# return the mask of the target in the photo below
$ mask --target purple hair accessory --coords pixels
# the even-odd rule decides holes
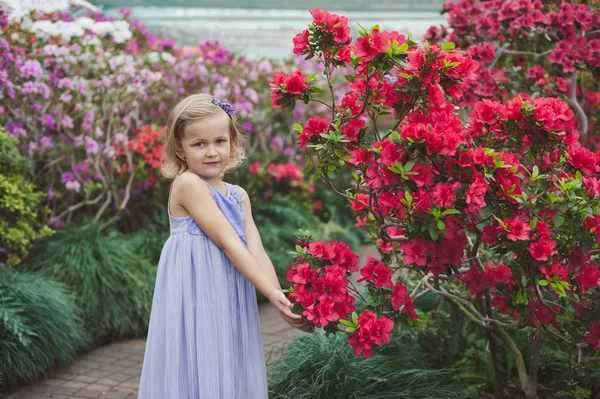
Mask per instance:
[[[212,103],[218,106],[226,112],[230,117],[234,115],[234,109],[232,105],[225,99],[213,98]]]

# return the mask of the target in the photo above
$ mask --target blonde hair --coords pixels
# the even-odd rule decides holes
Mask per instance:
[[[174,108],[169,117],[165,134],[163,140],[164,150],[166,157],[161,167],[161,172],[164,177],[171,179],[175,177],[180,173],[188,169],[187,162],[180,156],[183,152],[182,140],[185,128],[191,123],[203,120],[214,115],[219,111],[224,112],[219,106],[213,103],[213,96],[209,94],[193,94],[180,101]],[[234,113],[230,118],[230,122],[229,126],[231,153],[228,165],[224,169],[223,173],[233,169],[240,165],[245,159],[245,150],[242,144],[242,135],[238,127],[238,123]]]

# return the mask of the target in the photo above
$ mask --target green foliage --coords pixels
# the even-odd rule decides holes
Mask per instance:
[[[314,226],[318,223],[315,216],[297,203],[293,202],[282,196],[275,196],[268,202],[257,202],[253,204],[253,217],[260,234],[263,245],[268,255],[274,266],[282,287],[287,287],[289,284],[285,277],[292,259],[289,250],[295,247],[296,241],[295,234],[299,228],[306,228],[306,226]],[[266,299],[261,295],[259,295],[259,301],[263,301]]]
[[[398,346],[401,351],[409,347],[420,355],[414,357],[422,359],[421,367],[435,366],[453,369],[460,368],[475,377],[476,384],[470,385],[470,389],[476,392],[493,391],[497,392],[496,382],[490,344],[484,332],[479,328],[468,321],[462,313],[445,301],[433,303],[435,296],[429,293],[418,298],[414,305],[426,312],[427,318],[416,331],[414,343],[409,345],[405,342]],[[571,361],[563,341],[551,334],[544,334],[539,356],[538,377],[539,383],[547,388],[556,390],[556,397],[575,398],[584,391],[600,392],[600,366],[576,366],[576,353],[571,353]],[[497,363],[504,386],[518,384],[518,377],[512,354],[502,343],[496,340],[496,351]],[[525,358],[529,359],[531,355],[531,342],[528,336],[509,329],[511,337]],[[388,347],[381,351],[387,355],[393,354]]]
[[[369,399],[400,398],[465,398],[470,396],[465,392],[465,383],[457,378],[458,374],[447,370],[414,368],[409,349],[393,356],[375,355],[371,358],[355,357],[345,335],[339,334],[326,337],[321,332],[301,337],[292,342],[285,353],[277,359],[268,363],[269,389],[269,397],[276,399],[292,398],[297,399],[307,398],[314,399],[349,399],[354,398]]]
[[[282,287],[289,287],[290,283],[285,278],[293,258],[290,252],[296,245],[296,234],[299,228],[311,230],[318,239],[327,240],[342,240],[355,248],[361,243],[355,230],[351,233],[332,218],[326,224],[317,218],[311,211],[301,204],[282,195],[276,195],[268,202],[256,201],[253,205],[253,216],[266,251],[274,266]],[[257,292],[260,303],[265,300],[264,296]]]
[[[169,236],[169,227],[166,209],[159,212],[165,216],[166,222],[162,223],[156,220],[152,222],[144,224],[136,233],[128,235],[127,236],[135,253],[149,261],[152,265],[157,266],[159,262],[162,249]]]
[[[108,236],[98,229],[98,224],[72,223],[68,228],[58,231],[54,237],[39,243],[32,252],[34,255],[27,259],[26,264],[29,269],[64,283],[75,296],[87,328],[98,342],[129,336],[140,336],[146,333],[150,311],[157,266],[135,251],[140,248],[124,237],[114,234]]]
[[[57,366],[61,366],[71,362],[77,351],[89,343],[89,336],[83,327],[72,299],[65,292],[65,287],[53,280],[31,274],[21,273],[10,269],[0,271],[0,389],[32,381],[39,375],[44,374]]]
[[[24,177],[29,169],[29,160],[19,154],[17,147],[17,140],[5,133],[0,125],[0,268],[5,264],[12,266],[18,265],[27,254],[30,247],[36,238],[50,235],[53,231],[46,226],[40,226],[38,215],[42,209],[40,204],[44,196],[42,192],[36,191],[34,185]]]

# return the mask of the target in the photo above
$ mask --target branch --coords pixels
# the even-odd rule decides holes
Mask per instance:
[[[492,324],[498,327],[507,328],[514,328],[518,327],[521,323],[521,321],[517,321],[512,323],[507,323],[501,322],[495,319],[489,318],[484,316],[476,309],[472,303],[462,298],[455,295],[451,294],[444,290],[438,290],[429,284],[426,279],[423,284],[432,292],[438,295],[440,295],[452,300],[460,303],[467,307],[478,320],[482,323],[485,328]]]
[[[497,53],[495,58],[490,64],[487,68],[490,69],[494,67],[499,60],[503,54],[522,55],[529,55],[537,58],[545,56],[550,54],[554,50],[552,49],[548,50],[541,53],[526,51],[512,50],[508,49],[508,43],[504,47],[497,48]]]
[[[88,200],[82,201],[76,204],[71,206],[62,212],[57,216],[52,219],[61,219],[66,215],[78,209],[83,206],[88,205],[92,205],[98,203],[101,199],[106,193],[106,190],[105,190],[93,200]]]
[[[313,98],[312,97],[311,101],[315,101],[320,103],[326,106],[330,109],[333,110],[333,107],[325,102],[319,99]]]
[[[530,55],[536,57],[542,57],[548,55],[552,53],[553,49],[548,50],[541,53],[538,53],[529,51],[525,51],[509,50],[505,47],[504,52],[504,53],[518,55]]]
[[[566,98],[573,107],[581,120],[582,124],[580,135],[582,139],[587,138],[588,130],[588,118],[582,108],[577,99],[576,93],[577,89],[577,71],[572,72],[569,96],[570,94],[570,98]]]

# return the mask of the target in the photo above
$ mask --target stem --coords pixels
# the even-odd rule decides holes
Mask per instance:
[[[573,71],[571,78],[570,93],[569,91],[570,98],[567,99],[573,107],[581,120],[582,124],[580,135],[583,140],[587,139],[588,129],[588,118],[579,103],[577,99],[576,93],[577,85],[577,71]]]
[[[524,359],[522,354],[510,336],[505,330],[498,326],[494,326],[494,332],[504,343],[508,347],[512,353],[515,361],[521,386],[525,394],[528,399],[537,399],[537,389],[531,389],[530,381]]]
[[[530,360],[529,369],[530,385],[533,390],[537,388],[538,373],[538,368],[542,339],[541,334],[541,330],[538,336],[534,337],[532,344],[532,352]]]

